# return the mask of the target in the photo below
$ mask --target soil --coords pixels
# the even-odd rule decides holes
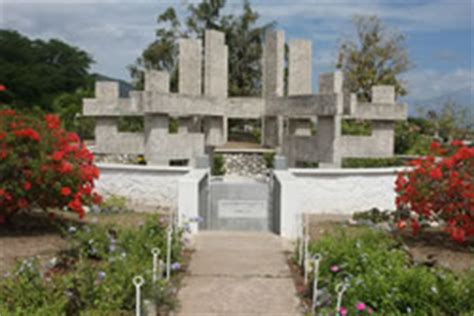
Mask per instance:
[[[56,213],[54,220],[42,213],[34,213],[32,214],[19,214],[14,216],[8,224],[4,225],[0,225],[0,276],[11,270],[18,261],[35,256],[39,259],[41,263],[45,263],[57,255],[61,250],[65,250],[67,246],[67,242],[62,236],[62,231],[71,225],[79,226],[89,223],[99,223],[117,225],[124,227],[130,227],[138,225],[143,222],[144,213],[125,213],[109,215],[88,215],[85,220],[81,221],[75,215]]]
[[[415,263],[446,268],[456,272],[462,273],[474,267],[474,240],[470,240],[463,244],[453,242],[447,234],[441,230],[430,229],[421,231],[418,235],[413,236],[410,230],[398,231],[393,233],[394,237],[399,238],[407,247],[412,259]],[[312,240],[317,239],[324,235],[333,233],[342,226],[341,219],[335,220],[322,220],[317,218],[311,217],[310,224],[310,236]],[[352,226],[344,226],[345,232],[356,234],[359,228]]]

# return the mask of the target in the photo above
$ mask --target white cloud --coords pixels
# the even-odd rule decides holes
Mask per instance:
[[[276,2],[254,0],[255,7],[267,18],[282,21],[294,19],[301,20],[317,19],[325,24],[336,24],[344,20],[348,20],[355,15],[361,15],[374,14],[397,25],[404,30],[437,32],[441,30],[464,29],[472,29],[472,0],[439,0],[423,3],[411,0],[390,2],[386,1],[369,0],[356,2],[356,1],[313,0]]]
[[[421,100],[430,99],[446,95],[465,89],[470,89],[472,94],[474,91],[474,72],[470,69],[463,69],[459,68],[451,72],[443,73],[437,70],[431,69],[421,69],[408,72],[403,78],[407,85],[409,92],[408,98],[414,100]]]
[[[39,0],[0,0],[0,27],[14,28],[31,37],[48,38],[59,38],[84,49],[93,55],[97,63],[93,70],[112,76],[128,79],[128,73],[125,68],[128,64],[132,63],[145,46],[153,39],[157,15],[165,8],[171,5],[177,7],[180,15],[189,3],[195,3],[199,0]],[[472,7],[472,0],[433,0],[429,1],[399,0],[390,1],[378,0],[351,1],[346,0],[252,0],[252,7],[262,14],[263,22],[277,20],[279,27],[286,30],[288,39],[297,37],[313,39],[314,48],[313,64],[316,72],[330,70],[337,59],[338,39],[352,35],[351,17],[356,14],[377,14],[392,25],[403,30],[437,32],[444,30],[472,29],[471,19]],[[446,90],[446,86],[459,86],[465,83],[467,70],[454,71],[444,74],[438,71],[418,69],[405,75],[412,93],[419,95],[432,95],[441,94]],[[242,0],[228,0],[229,12],[238,13],[242,5]],[[440,43],[440,50],[449,48]],[[453,61],[451,65],[455,67],[460,64]],[[429,80],[433,80],[433,84],[429,85]],[[472,85],[472,75],[469,79]]]

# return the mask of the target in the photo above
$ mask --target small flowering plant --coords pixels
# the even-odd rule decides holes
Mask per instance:
[[[416,215],[407,218],[415,234],[420,228],[419,219],[430,221],[442,219],[446,224],[446,230],[455,241],[462,242],[468,237],[474,235],[474,147],[466,147],[462,141],[453,141],[446,147],[437,142],[433,142],[431,146],[430,155],[422,159],[415,160],[410,163],[413,169],[399,174],[396,181],[396,190],[397,194],[396,203],[398,209],[411,211]],[[405,220],[399,222],[398,228],[403,228],[407,225]]]
[[[7,218],[19,211],[28,211],[36,208],[47,211],[53,208],[68,210],[76,213],[82,218],[85,214],[84,205],[95,203],[100,203],[100,196],[94,192],[94,180],[98,178],[99,174],[98,168],[93,164],[93,156],[75,133],[69,133],[61,128],[59,117],[49,114],[43,116],[23,114],[18,113],[11,109],[2,109],[0,113],[0,224],[4,223]]]

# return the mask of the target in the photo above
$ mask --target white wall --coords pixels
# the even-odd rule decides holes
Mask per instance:
[[[208,178],[209,169],[194,169],[185,176],[180,178],[179,183],[178,208],[178,219],[180,224],[182,225],[199,216],[200,196],[200,184],[205,185],[208,183],[200,183],[203,181],[209,181]],[[189,223],[191,233],[198,233],[198,223],[194,221]]]
[[[178,207],[178,180],[190,172],[190,168],[184,167],[168,167],[129,165],[111,164],[105,164],[99,163],[97,165],[100,170],[100,178],[96,182],[96,187],[99,193],[106,197],[110,194],[127,197],[132,206],[142,207],[147,210],[159,208],[169,208],[176,211]]]
[[[396,175],[403,168],[381,168],[378,169],[294,169],[275,171],[276,180],[280,182],[281,188],[281,235],[290,238],[296,238],[299,233],[299,227],[302,213],[319,214],[351,214],[357,211],[364,211],[374,207],[393,210],[395,209],[395,196],[394,186]]]

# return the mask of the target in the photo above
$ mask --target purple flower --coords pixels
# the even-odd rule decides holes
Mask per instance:
[[[116,245],[113,243],[112,242],[109,246],[109,252],[111,252],[111,253],[116,251]]]
[[[194,217],[189,220],[192,222],[200,223],[203,222],[204,219],[200,216],[196,216],[198,217]]]
[[[336,273],[341,269],[336,265],[332,265],[330,268],[331,271],[335,273]]]
[[[170,268],[174,271],[182,269],[181,268],[181,264],[178,262],[173,262],[175,263],[171,264]]]
[[[99,271],[97,277],[98,275],[98,279],[101,280],[105,279],[106,275],[107,274],[103,271]]]

